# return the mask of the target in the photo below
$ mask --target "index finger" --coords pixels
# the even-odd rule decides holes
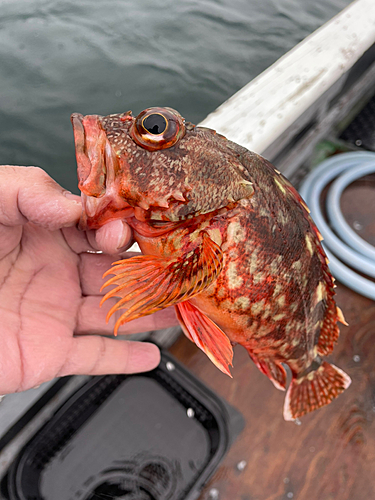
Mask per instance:
[[[0,166],[0,223],[6,226],[16,226],[31,222],[41,226],[51,231],[76,224],[79,219],[81,211],[81,205],[78,197],[74,197],[57,183],[44,171],[37,167]]]

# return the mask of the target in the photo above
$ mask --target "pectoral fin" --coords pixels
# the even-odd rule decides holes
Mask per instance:
[[[117,286],[106,294],[102,299],[101,304],[110,297],[120,297],[119,301],[112,307],[107,316],[107,321],[112,314],[121,309],[127,309],[116,321],[114,332],[116,333],[121,324],[143,316],[151,314],[159,310],[186,300],[200,293],[209,286],[217,277],[222,269],[223,261],[223,255],[219,246],[208,237],[207,233],[202,232],[199,244],[191,251],[179,258],[169,260],[156,256],[145,255],[137,256],[114,263],[114,266],[103,275],[115,274],[115,276],[107,281],[102,288],[113,284]]]
[[[232,377],[228,367],[232,365],[233,351],[231,343],[226,334],[211,320],[188,301],[176,305],[177,316],[185,333],[209,358],[221,371],[231,377]]]

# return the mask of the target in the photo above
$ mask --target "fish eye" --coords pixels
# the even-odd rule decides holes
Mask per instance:
[[[149,151],[154,151],[169,148],[176,144],[185,134],[185,127],[184,120],[180,114],[171,108],[165,108],[156,107],[149,108],[141,112],[135,119],[131,127],[130,132],[132,139],[140,146]]]
[[[161,114],[155,113],[151,113],[153,114],[148,115],[144,118],[142,122],[143,128],[147,130],[149,132],[154,135],[158,135],[162,133],[166,130],[167,126],[167,122],[165,118]]]

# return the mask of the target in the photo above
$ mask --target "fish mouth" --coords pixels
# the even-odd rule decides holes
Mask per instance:
[[[73,128],[77,165],[78,185],[80,190],[83,209],[78,227],[82,230],[98,229],[108,222],[113,220],[134,217],[135,209],[119,195],[120,187],[115,175],[119,167],[118,160],[102,126],[102,117],[98,115],[84,115],[75,113],[70,116]]]

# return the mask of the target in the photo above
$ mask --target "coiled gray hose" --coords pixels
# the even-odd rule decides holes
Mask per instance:
[[[362,295],[375,300],[375,283],[356,273],[354,269],[375,279],[375,248],[355,233],[346,222],[340,210],[340,197],[345,188],[355,180],[375,172],[375,153],[365,152],[353,152],[337,155],[324,161],[306,177],[299,191],[311,211],[311,215],[324,239],[323,245],[330,263],[329,267],[333,275],[343,284]],[[320,196],[325,186],[335,178],[327,197],[327,211],[330,222],[337,235],[331,230],[320,209]],[[351,269],[346,264],[350,265]]]

